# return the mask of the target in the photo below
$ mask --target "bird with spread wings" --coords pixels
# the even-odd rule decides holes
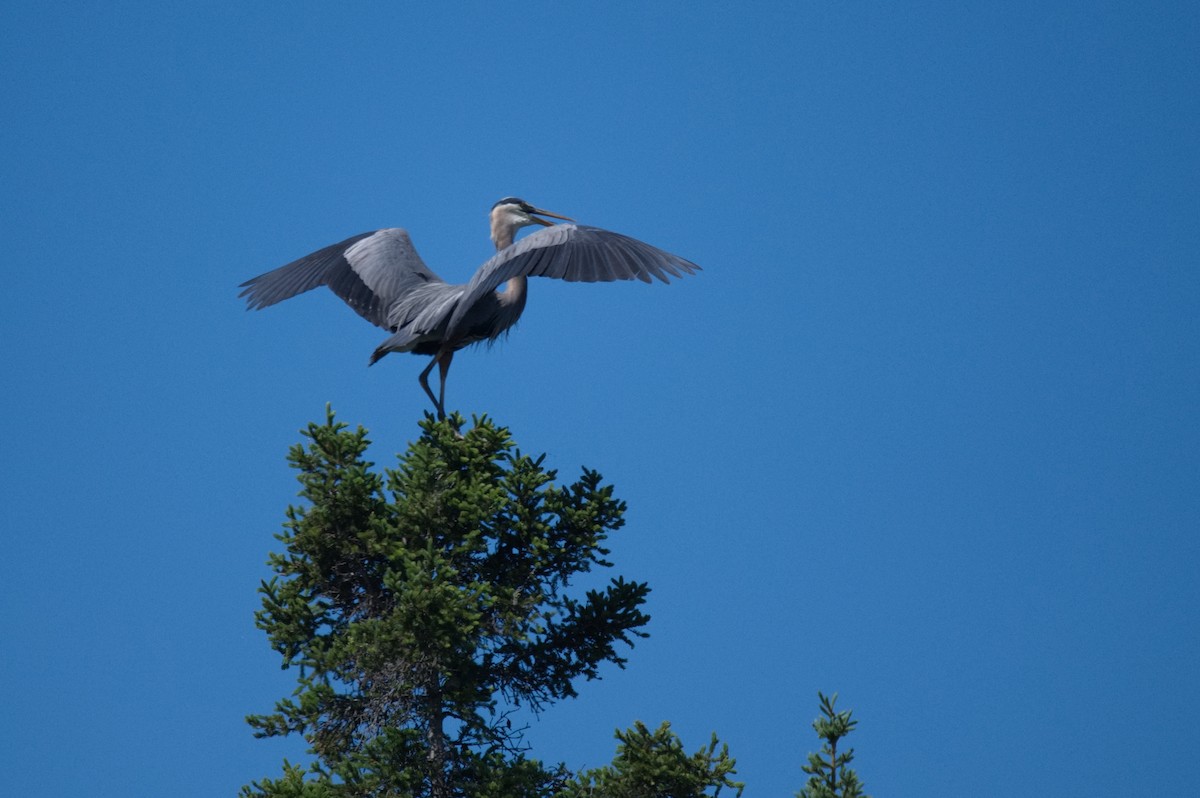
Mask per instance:
[[[507,197],[495,203],[490,212],[491,235],[497,251],[466,284],[448,284],[426,266],[403,228],[389,228],[356,235],[254,278],[241,285],[249,309],[261,309],[323,285],[328,287],[362,317],[392,334],[372,353],[371,364],[392,351],[433,356],[419,377],[420,384],[433,403],[439,419],[445,418],[444,401],[446,377],[455,351],[478,342],[495,339],[515,324],[525,307],[528,277],[550,277],[575,282],[602,282],[637,279],[648,282],[695,273],[700,267],[689,261],[632,238],[602,229],[576,224],[569,218],[534,207],[520,198]],[[427,378],[435,364],[439,366],[439,394],[433,395]],[[535,224],[545,228],[514,242],[517,230]],[[569,223],[558,224],[541,217],[549,217]]]

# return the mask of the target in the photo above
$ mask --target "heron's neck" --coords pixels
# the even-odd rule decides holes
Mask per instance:
[[[527,277],[519,276],[510,279],[496,294],[504,317],[500,321],[503,330],[514,324],[522,312],[526,302],[527,290]],[[493,214],[491,220],[491,237],[498,252],[512,245],[517,227],[509,222],[502,214]]]
[[[498,215],[494,214],[491,219],[491,236],[497,251],[502,250],[512,244],[514,239],[515,233],[517,228]]]
[[[501,291],[497,291],[497,296],[502,307],[519,315],[525,306],[527,295],[527,276],[517,276],[509,280]]]
[[[526,301],[527,285],[527,278],[523,276],[511,278],[502,289],[496,292],[500,304],[508,313],[512,314],[512,320],[508,324],[513,323],[524,307]],[[513,244],[516,228],[499,214],[493,214],[491,221],[491,237],[498,252]]]

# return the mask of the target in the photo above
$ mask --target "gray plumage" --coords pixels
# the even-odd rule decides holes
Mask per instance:
[[[264,308],[325,284],[365,319],[393,333],[372,353],[371,364],[391,351],[434,356],[418,379],[443,419],[445,380],[454,351],[474,343],[498,337],[518,320],[525,306],[527,278],[544,276],[575,282],[602,282],[638,279],[648,283],[654,278],[664,281],[700,270],[696,264],[629,237],[593,227],[574,224],[556,225],[538,216],[570,220],[511,197],[499,201],[490,212],[492,238],[498,250],[466,284],[448,285],[424,264],[405,229],[390,228],[353,236],[241,284],[249,309]],[[440,367],[441,384],[438,398],[428,389],[427,376],[435,363]],[[517,229],[534,223],[546,228],[513,243]]]

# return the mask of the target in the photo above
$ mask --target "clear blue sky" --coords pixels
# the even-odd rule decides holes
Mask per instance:
[[[236,298],[238,282],[356,232],[404,225],[427,262],[447,279],[462,281],[490,254],[484,213],[505,194],[648,241],[702,264],[704,272],[669,286],[532,283],[527,313],[509,340],[456,358],[447,404],[496,418],[568,476],[584,464],[601,470],[629,503],[628,526],[613,543],[617,572],[652,583],[650,639],[574,701],[551,708],[529,733],[536,755],[580,767],[610,761],[614,728],[669,719],[691,749],[718,731],[738,760],[749,798],[788,795],[800,787],[818,691],[837,691],[858,716],[859,772],[873,796],[1190,794],[1200,782],[1200,200],[1200,13],[1194,3],[924,3],[919,8],[850,3],[487,4],[7,4],[0,14],[0,166],[3,554],[0,558],[0,771],[6,794],[25,796],[229,796],[303,746],[254,740],[241,717],[270,707],[292,684],[252,620],[265,559],[296,488],[283,456],[329,401],[345,421],[370,427],[379,463],[405,448],[427,403],[415,380],[424,359],[397,355],[365,368],[382,334],[323,291],[253,314]]]

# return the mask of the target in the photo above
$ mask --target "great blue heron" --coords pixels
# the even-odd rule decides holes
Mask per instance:
[[[249,309],[261,309],[325,284],[364,319],[393,333],[372,353],[371,364],[390,352],[409,352],[433,357],[418,378],[442,420],[446,377],[455,351],[478,342],[495,339],[517,322],[525,306],[528,276],[540,276],[587,282],[640,279],[648,284],[653,276],[668,283],[667,274],[678,278],[701,268],[696,264],[629,237],[601,229],[575,224],[554,224],[541,216],[572,222],[570,218],[534,207],[520,198],[507,197],[495,203],[490,212],[491,236],[497,251],[466,284],[449,285],[425,266],[404,229],[390,228],[357,235],[242,283]],[[435,364],[440,368],[439,396],[435,397],[426,379]],[[547,227],[514,243],[517,229],[535,224]]]

